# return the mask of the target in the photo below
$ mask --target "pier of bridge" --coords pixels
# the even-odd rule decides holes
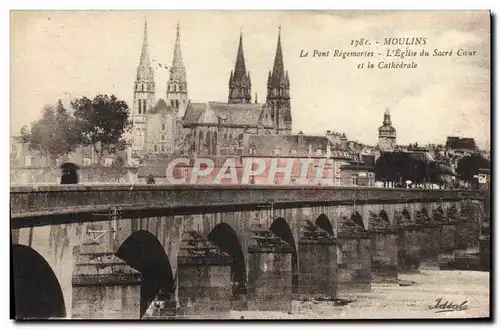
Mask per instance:
[[[17,318],[42,318],[57,317],[94,319],[105,318],[161,319],[170,318],[225,318],[231,309],[290,311],[292,298],[354,296],[358,291],[369,290],[372,282],[397,282],[398,273],[436,267],[440,255],[477,244],[480,218],[484,212],[484,194],[474,190],[428,190],[361,188],[269,186],[183,186],[120,185],[56,185],[50,186],[11,186],[11,228]]]

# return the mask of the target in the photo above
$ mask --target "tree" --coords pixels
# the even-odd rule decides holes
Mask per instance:
[[[129,110],[128,105],[124,101],[117,99],[114,95],[110,96],[106,95],[98,95],[92,100],[85,97],[72,101],[71,104],[75,111],[74,113],[79,131],[79,142],[84,146],[92,146],[98,156],[98,163],[100,164],[106,150],[109,154],[113,154],[118,150],[122,150],[126,147],[126,142],[123,135],[130,129],[132,123],[128,120],[129,114]]]
[[[26,126],[21,129],[21,138],[23,142],[28,144],[30,149],[39,152],[49,163],[49,165],[55,165],[57,159],[74,151],[78,146],[78,135],[74,118],[69,114],[59,100],[55,107],[50,105],[45,106],[43,110],[42,117],[38,120],[32,123],[30,131]]]
[[[418,184],[428,182],[441,183],[441,170],[437,164],[424,158],[418,157],[414,154],[406,152],[388,152],[382,154],[377,160],[375,164],[375,176],[377,181],[390,181],[402,184],[408,180]]]
[[[465,156],[460,159],[457,164],[457,173],[460,179],[466,182],[473,183],[478,181],[473,177],[479,173],[479,169],[490,169],[490,162],[479,154],[473,154],[470,156]]]

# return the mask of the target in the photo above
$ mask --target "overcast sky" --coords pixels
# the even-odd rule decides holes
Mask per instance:
[[[490,28],[488,12],[364,12],[360,13],[338,12],[179,12],[173,11],[135,12],[13,12],[11,16],[11,134],[17,133],[22,125],[28,124],[39,116],[43,105],[53,103],[60,97],[66,104],[73,97],[84,95],[92,97],[99,93],[113,94],[131,104],[133,97],[132,89],[141,50],[144,20],[147,15],[150,54],[156,61],[171,65],[176,23],[180,22],[183,60],[187,70],[189,97],[193,102],[227,101],[229,73],[234,67],[240,30],[242,30],[246,65],[251,74],[253,98],[257,91],[259,103],[265,100],[267,75],[274,61],[278,28],[281,24],[285,68],[290,74],[293,130],[318,135],[329,129],[346,133],[348,138],[374,145],[386,106],[391,110],[393,124],[397,130],[397,144],[420,143],[444,143],[447,136],[454,135],[475,138],[481,148],[489,147],[490,123]],[[300,51],[343,49],[352,52],[351,39],[362,38],[383,42],[384,37],[427,37],[427,45],[422,47],[431,52],[436,48],[456,51],[461,48],[476,50],[476,57],[417,57],[418,68],[404,70],[356,69],[359,59],[300,58]],[[164,97],[168,75],[164,68],[155,67],[157,98]],[[373,45],[364,49],[373,50],[376,56],[370,60],[375,63],[384,59],[376,54],[386,52],[386,47]]]

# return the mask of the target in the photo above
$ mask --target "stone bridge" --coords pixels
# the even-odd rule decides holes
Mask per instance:
[[[316,297],[341,298],[368,289],[374,281],[397,282],[397,273],[438,266],[438,256],[477,244],[480,219],[484,212],[484,195],[474,190],[445,190],[272,186],[168,186],[142,185],[46,185],[46,186],[11,186],[11,230],[17,318],[65,317],[70,318],[225,318],[231,309],[291,311],[291,298]]]

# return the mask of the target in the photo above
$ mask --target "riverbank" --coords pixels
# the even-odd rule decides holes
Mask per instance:
[[[231,319],[294,319],[377,319],[440,318],[476,318],[489,316],[489,273],[474,271],[422,271],[422,273],[400,275],[400,280],[413,281],[416,285],[401,286],[397,284],[373,284],[371,292],[356,294],[354,302],[341,306],[333,306],[333,302],[305,301],[293,301],[291,314],[278,312],[231,311]],[[441,311],[445,309],[462,309],[458,311]],[[439,298],[440,300],[438,308],[434,308]]]

